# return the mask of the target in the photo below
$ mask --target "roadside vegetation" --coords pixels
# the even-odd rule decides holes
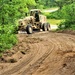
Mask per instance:
[[[62,20],[58,19],[48,19],[48,22],[52,25],[59,25],[60,24]]]
[[[19,21],[17,20],[23,17],[25,17],[26,14],[30,8],[36,5],[35,0],[30,0],[32,1],[28,0],[22,0],[24,1],[20,0],[0,0],[0,57],[2,55],[2,51],[3,52],[8,49],[9,49],[16,44],[17,44],[18,40],[17,39],[16,34],[18,27],[17,29],[18,26],[16,22]]]
[[[48,18],[51,19],[60,20],[59,24],[58,28],[59,26],[58,30],[62,30],[66,29],[71,30],[75,30],[75,1],[73,0],[65,0],[67,1],[63,0],[64,1],[60,0],[55,0],[56,3],[59,8],[59,10],[55,12],[53,12],[47,15]],[[55,21],[54,20],[54,22],[55,22]]]
[[[47,21],[52,25],[58,25],[64,20],[57,15],[57,11],[53,12],[52,13],[50,12],[44,12],[43,14],[47,17]],[[52,9],[53,11],[53,8]],[[55,8],[54,7],[54,9],[55,9]],[[51,10],[51,9],[50,8],[50,10]]]

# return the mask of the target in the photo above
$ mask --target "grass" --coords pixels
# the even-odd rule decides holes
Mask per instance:
[[[54,25],[58,25],[62,20],[50,19],[46,20],[51,24]]]

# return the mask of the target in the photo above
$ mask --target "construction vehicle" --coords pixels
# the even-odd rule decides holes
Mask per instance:
[[[47,21],[46,16],[42,15],[41,16],[41,11],[38,9],[33,9],[31,10],[30,11],[30,16],[24,18],[19,20],[19,27],[18,25],[19,30],[24,31],[28,32],[26,33],[28,34],[32,34],[34,29],[38,29],[38,30],[42,29],[43,31],[47,31],[48,30],[49,32],[50,28],[50,25]]]

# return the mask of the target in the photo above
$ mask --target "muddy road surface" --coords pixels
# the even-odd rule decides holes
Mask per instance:
[[[19,41],[17,45],[12,48],[11,51],[8,51],[4,53],[2,57],[0,57],[0,75],[75,75],[75,35],[66,34],[62,33],[48,32],[37,32],[39,33],[30,34],[32,35],[24,34],[18,34],[17,36]]]

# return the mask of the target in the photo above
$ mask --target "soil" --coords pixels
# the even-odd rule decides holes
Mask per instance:
[[[61,33],[51,32],[37,32],[39,33],[34,33],[29,35],[27,34],[17,34],[18,40],[17,46],[16,44],[11,50],[6,50],[8,51],[4,52],[2,57],[0,57],[0,75],[75,75],[75,35]]]

